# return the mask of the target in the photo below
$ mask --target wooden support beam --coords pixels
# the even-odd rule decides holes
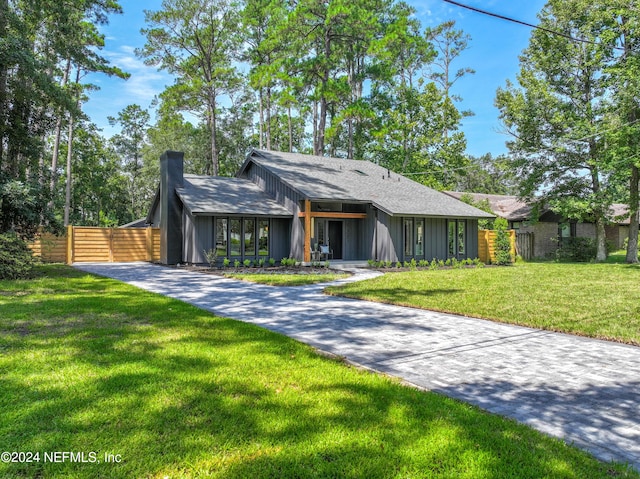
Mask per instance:
[[[305,212],[304,217],[304,262],[311,262],[311,200],[304,200],[304,208]]]
[[[310,217],[320,218],[339,219],[366,219],[368,214],[364,213],[353,213],[331,212],[310,212]],[[299,213],[299,217],[305,217],[307,216],[306,212]]]

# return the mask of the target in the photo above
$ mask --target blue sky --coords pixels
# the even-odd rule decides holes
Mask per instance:
[[[455,83],[454,92],[464,99],[458,106],[464,110],[472,110],[476,115],[464,120],[463,127],[467,140],[467,153],[478,156],[488,152],[497,155],[506,152],[505,141],[509,138],[501,132],[497,109],[493,106],[496,89],[504,85],[507,79],[515,80],[519,67],[518,56],[527,45],[531,32],[530,28],[470,11],[447,3],[442,0],[406,0],[417,9],[417,15],[424,27],[437,25],[448,20],[456,20],[456,27],[471,36],[469,47],[458,59],[455,68],[471,67],[477,72],[464,78]],[[100,91],[92,92],[90,100],[85,104],[85,111],[102,130],[105,136],[110,136],[118,131],[108,124],[107,117],[114,116],[129,104],[137,103],[144,108],[148,108],[153,98],[174,81],[170,76],[144,64],[134,53],[135,48],[143,47],[145,40],[139,30],[145,26],[143,10],[159,10],[162,0],[120,0],[125,14],[111,17],[109,25],[101,28],[106,37],[106,45],[101,53],[115,65],[130,73],[131,77],[126,81],[116,78],[94,75],[90,77],[90,81],[100,87]],[[461,0],[462,3],[534,24],[538,24],[536,15],[546,2],[541,0]]]

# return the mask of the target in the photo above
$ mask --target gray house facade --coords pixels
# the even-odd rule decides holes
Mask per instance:
[[[320,259],[321,246],[327,247],[333,260],[359,260],[406,261],[413,259],[476,258],[478,253],[478,220],[494,216],[370,162],[253,149],[234,178],[184,175],[182,169],[183,153],[169,151],[162,155],[160,187],[146,221],[161,228],[161,263],[206,263],[204,252],[215,249],[218,259],[243,260],[294,258],[305,263]]]

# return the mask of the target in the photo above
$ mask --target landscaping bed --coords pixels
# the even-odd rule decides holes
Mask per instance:
[[[341,270],[334,270],[323,265],[316,265],[310,266],[292,265],[288,265],[253,267],[213,267],[193,265],[182,265],[178,268],[209,274],[221,276],[274,286],[300,286],[319,283],[329,282],[348,277],[352,274]]]

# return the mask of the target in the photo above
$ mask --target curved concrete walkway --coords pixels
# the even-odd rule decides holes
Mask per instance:
[[[253,323],[289,336],[323,350],[346,358],[351,362],[402,378],[418,386],[477,405],[488,411],[510,417],[589,451],[602,460],[625,462],[640,470],[640,348],[459,316],[322,295],[323,285],[293,288],[264,286],[145,263],[103,264],[75,264],[81,270],[117,279],[141,288],[188,302],[218,315]],[[376,273],[364,273],[344,281],[363,279]]]

